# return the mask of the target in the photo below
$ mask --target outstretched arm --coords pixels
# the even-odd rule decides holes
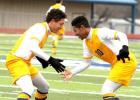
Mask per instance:
[[[90,65],[91,61],[90,60],[86,60],[84,61],[77,66],[71,70],[65,70],[64,73],[62,73],[64,77],[64,80],[69,80],[70,79],[75,75],[87,69]]]
[[[54,58],[48,55],[41,50],[38,45],[38,41],[34,40],[33,39],[30,43],[33,45],[31,46],[30,47],[31,52],[33,52],[36,56],[36,57],[40,63],[41,63],[43,68],[44,68],[48,67],[49,63],[59,74],[59,72],[63,72],[65,70],[65,66],[59,62],[62,62],[64,60]]]
[[[92,55],[90,51],[88,49],[86,45],[85,40],[83,42],[83,53],[84,61],[82,62],[77,66],[70,71],[68,71],[66,70],[64,74],[64,78],[65,80],[69,80],[71,78],[75,75],[85,70],[90,66],[91,62]]]
[[[86,60],[80,63],[80,64],[73,69],[71,70],[72,74],[72,76],[73,76],[85,70],[90,66],[90,62],[92,62],[90,60]]]
[[[43,50],[39,48],[41,47],[37,46],[39,45],[38,41],[34,39],[33,38],[30,42],[30,47],[29,45],[31,52],[32,52],[37,56],[47,61],[48,59],[49,61],[50,56],[43,52]]]

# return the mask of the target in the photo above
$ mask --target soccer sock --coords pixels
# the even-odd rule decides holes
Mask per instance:
[[[109,94],[104,94],[103,96],[103,100],[120,100],[120,99],[116,97],[116,95],[112,93],[107,93]]]
[[[23,92],[19,94],[17,98],[17,100],[29,100],[31,96],[26,93]]]
[[[103,100],[120,100],[120,99],[116,97],[112,97],[108,96],[109,97],[103,97]]]
[[[18,98],[17,100],[30,100],[28,99]]]
[[[46,100],[47,98],[48,92],[46,93],[41,93],[41,92],[37,90],[35,94],[35,100]]]

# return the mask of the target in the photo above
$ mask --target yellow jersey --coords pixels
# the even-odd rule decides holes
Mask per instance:
[[[122,45],[128,45],[127,37],[126,40],[124,36],[124,44],[122,44],[122,41],[120,41],[118,36],[120,35],[124,35],[125,37],[124,33],[118,32],[120,31],[111,30],[107,28],[95,28],[97,29],[93,28],[95,29],[90,29],[90,32],[88,36],[83,42],[83,54],[84,58],[92,58],[92,56],[95,56],[111,64],[114,64],[116,61],[117,60],[116,55],[118,55],[119,51],[122,47]]]
[[[34,56],[33,52],[31,52],[30,48],[31,46],[30,41],[34,40],[34,39],[38,41],[38,44],[41,49],[45,44],[48,38],[48,34],[50,33],[50,30],[47,23],[45,22],[41,23],[37,23],[32,26],[26,31],[25,31],[21,37],[19,39],[10,53],[11,54],[15,56],[23,59],[27,61],[30,61]]]

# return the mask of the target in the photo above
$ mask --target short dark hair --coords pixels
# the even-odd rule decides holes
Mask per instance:
[[[67,18],[66,14],[62,11],[58,9],[53,9],[47,14],[46,19],[47,24],[48,23],[53,19],[56,21],[60,21],[59,20]]]
[[[60,0],[56,0],[56,3],[60,3],[62,1]]]
[[[79,28],[80,28],[82,24],[84,27],[90,27],[89,23],[86,17],[82,16],[77,16],[79,17],[74,18],[71,23],[71,25],[76,27]]]

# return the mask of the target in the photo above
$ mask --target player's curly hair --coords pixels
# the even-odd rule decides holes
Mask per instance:
[[[61,21],[59,20],[63,19],[67,18],[66,14],[62,11],[58,9],[53,9],[47,14],[46,19],[47,24],[48,23],[53,19],[56,21]]]
[[[82,24],[84,27],[90,27],[89,23],[86,17],[82,16],[77,16],[79,17],[74,18],[71,23],[71,25],[76,27],[79,28],[80,28]]]

